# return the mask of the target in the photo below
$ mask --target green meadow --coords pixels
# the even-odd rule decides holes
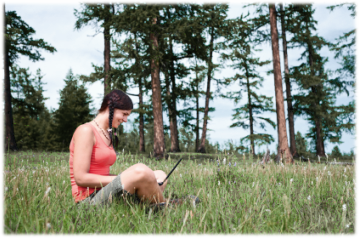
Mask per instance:
[[[279,165],[272,162],[263,166],[259,162],[257,158],[224,154],[200,155],[190,154],[172,155],[166,160],[157,161],[140,155],[120,154],[111,169],[111,173],[117,174],[136,163],[143,163],[155,170],[159,169],[169,173],[180,156],[184,159],[170,177],[165,193],[165,198],[180,198],[190,195],[197,195],[202,201],[196,205],[189,201],[181,205],[173,207],[169,206],[158,212],[149,209],[147,204],[138,204],[125,200],[113,200],[111,204],[105,207],[79,206],[75,204],[72,197],[68,163],[69,153],[12,152],[4,155],[5,160],[3,177],[4,201],[4,234],[85,234],[89,233],[106,234],[279,234],[354,234],[355,214],[355,165],[332,165],[325,162],[317,163],[297,162],[293,165]]]

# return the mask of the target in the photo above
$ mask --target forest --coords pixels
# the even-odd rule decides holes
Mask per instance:
[[[4,151],[30,150],[35,151],[68,151],[73,132],[78,126],[91,120],[98,113],[90,105],[93,99],[84,85],[102,81],[104,95],[117,88],[125,92],[138,87],[138,94],[129,94],[138,98],[139,103],[135,105],[132,113],[137,114],[131,131],[127,131],[121,126],[114,132],[115,140],[114,146],[117,151],[148,154],[161,159],[169,152],[217,153],[221,149],[217,143],[209,143],[208,132],[211,127],[211,115],[215,110],[210,103],[217,98],[231,99],[237,106],[233,111],[231,128],[242,128],[248,131],[248,135],[241,137],[239,144],[228,142],[226,152],[230,153],[259,155],[258,146],[275,143],[278,150],[271,153],[284,156],[286,163],[291,163],[293,158],[324,157],[328,154],[338,157],[353,157],[355,152],[341,153],[339,147],[343,133],[355,133],[355,29],[337,36],[335,41],[327,40],[316,32],[317,22],[314,18],[315,9],[312,4],[250,4],[242,6],[256,10],[235,18],[228,18],[228,4],[112,4],[83,4],[74,11],[74,30],[80,31],[92,27],[94,34],[101,34],[104,40],[102,65],[93,65],[93,71],[85,75],[75,75],[71,69],[64,78],[65,87],[60,90],[60,100],[58,109],[49,109],[45,105],[43,74],[40,68],[34,73],[18,64],[19,56],[35,61],[45,60],[41,52],[50,52],[56,55],[56,48],[44,39],[33,39],[36,30],[26,23],[16,11],[5,11],[4,86],[5,122]],[[271,70],[267,72],[275,82],[275,98],[270,97],[262,93],[264,78],[258,73],[265,65],[271,65]],[[334,54],[341,67],[335,69],[327,67],[328,58],[320,54],[321,48],[329,48]],[[266,41],[272,50],[272,60],[257,58],[258,46]],[[355,19],[355,4],[340,4],[327,6],[328,14],[339,8],[347,8]],[[224,64],[228,64],[236,73],[231,77],[215,77],[214,73],[222,69]],[[309,124],[306,135],[296,131],[295,118],[304,118]],[[288,57],[293,49],[301,50],[301,56],[296,65],[288,65]],[[349,103],[337,105],[337,97],[343,94],[352,99]],[[274,136],[265,132],[267,127],[276,128],[279,140],[275,141]],[[223,87],[229,89],[234,85],[240,85],[240,91],[222,91]],[[331,152],[324,149],[327,143],[337,144]],[[276,114],[276,122],[264,115],[270,113]],[[222,65],[214,61],[214,55],[219,55]],[[163,114],[168,115],[168,123],[164,122]]]

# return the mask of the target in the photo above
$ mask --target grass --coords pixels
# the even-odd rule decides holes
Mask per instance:
[[[192,159],[195,154],[186,157],[172,174],[165,192],[165,197],[180,197],[192,194],[200,197],[201,203],[195,206],[189,203],[173,208],[169,208],[157,213],[148,212],[145,205],[135,205],[130,202],[115,201],[107,208],[75,206],[72,198],[68,163],[69,153],[35,153],[30,151],[5,154],[4,193],[4,228],[5,234],[51,233],[70,234],[98,233],[105,234],[127,233],[136,234],[159,234],[164,233],[187,234],[231,234],[235,233],[246,234],[276,233],[295,234],[332,234],[345,233],[354,234],[355,214],[355,166],[330,165],[311,163],[297,163],[293,165],[284,166],[273,164],[262,166],[257,163],[257,159],[224,155],[213,155],[196,160]],[[136,155],[120,154],[110,173],[119,173],[133,164],[140,162],[155,170],[160,169],[168,173],[178,159],[171,155],[169,160],[156,161]],[[218,164],[214,157],[219,158],[220,163]],[[222,162],[226,157],[226,164]]]

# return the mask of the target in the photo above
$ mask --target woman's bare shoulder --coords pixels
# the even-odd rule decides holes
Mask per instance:
[[[74,137],[76,138],[80,137],[81,138],[89,138],[87,139],[93,138],[94,134],[91,126],[87,123],[85,124],[81,124],[83,125],[78,126],[75,132]]]

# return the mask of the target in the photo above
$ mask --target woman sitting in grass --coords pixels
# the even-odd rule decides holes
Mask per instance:
[[[70,144],[70,157],[69,161],[70,167],[70,174],[72,189],[72,194],[76,203],[81,202],[87,202],[91,204],[105,204],[114,198],[118,198],[123,194],[129,194],[142,201],[146,200],[152,203],[165,203],[163,193],[168,181],[164,182],[162,186],[157,185],[165,179],[166,175],[163,171],[159,170],[154,171],[145,165],[140,163],[133,165],[118,175],[110,174],[108,169],[116,162],[116,153],[112,146],[112,128],[117,128],[121,123],[126,122],[133,108],[133,104],[129,96],[120,90],[114,90],[105,96],[98,114],[94,120],[88,123],[79,126],[74,133],[73,137]]]

